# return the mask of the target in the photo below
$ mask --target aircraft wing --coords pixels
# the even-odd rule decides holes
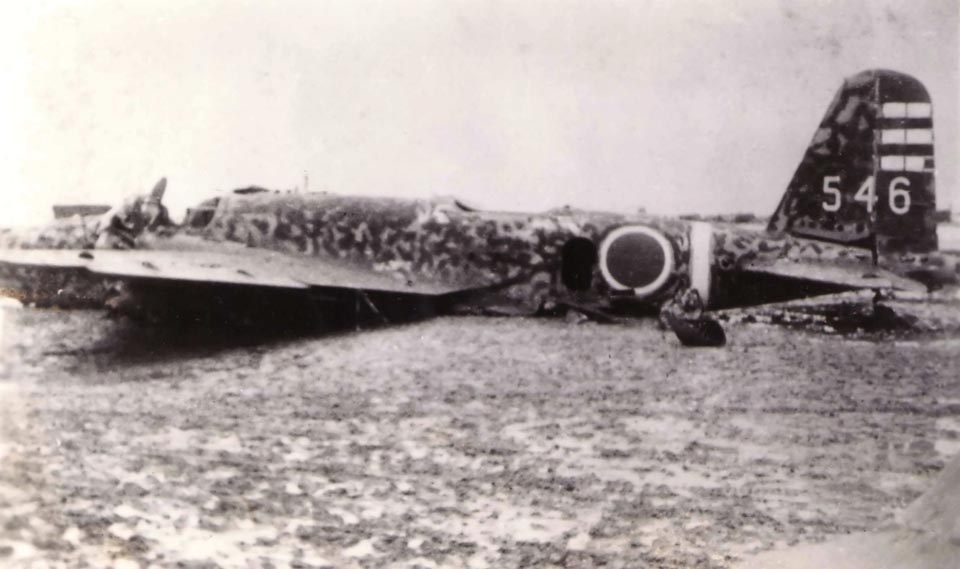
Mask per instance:
[[[294,256],[262,249],[247,249],[240,251],[172,251],[141,249],[133,250],[88,250],[2,249],[0,253],[0,267],[41,269],[85,272],[94,276],[122,280],[240,285],[294,289],[322,288],[390,292],[434,296],[465,290],[471,287],[450,285],[427,280],[408,278],[399,273],[380,272],[322,258]]]
[[[898,275],[890,271],[876,266],[848,265],[819,261],[780,258],[772,260],[754,260],[741,266],[741,271],[757,273],[805,281],[836,285],[856,289],[892,289],[915,292],[926,292],[927,288],[921,283]]]

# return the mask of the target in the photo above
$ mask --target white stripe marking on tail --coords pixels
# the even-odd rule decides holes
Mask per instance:
[[[906,118],[907,114],[907,104],[903,102],[887,102],[882,105],[881,113],[884,118]]]
[[[930,103],[924,102],[887,102],[882,105],[881,114],[884,118],[930,118],[932,115],[932,107]]]
[[[881,169],[887,171],[902,171],[904,168],[904,156],[894,155],[888,156],[881,156]]]
[[[881,144],[932,144],[933,140],[933,132],[929,129],[881,129]]]
[[[933,132],[929,129],[907,129],[905,138],[907,144],[933,144]]]
[[[918,102],[912,102],[907,104],[906,115],[909,118],[930,118],[932,115],[932,107],[930,103]]]
[[[905,129],[883,129],[881,132],[881,144],[901,144],[905,143],[906,137]]]
[[[925,164],[927,157],[921,156],[907,156],[905,162],[905,171],[919,172],[924,170]]]

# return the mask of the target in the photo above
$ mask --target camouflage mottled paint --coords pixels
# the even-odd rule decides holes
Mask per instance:
[[[598,249],[605,235],[624,225],[640,225],[660,230],[673,245],[676,262],[673,274],[661,290],[641,302],[658,306],[690,286],[691,225],[686,221],[648,216],[562,210],[540,214],[471,211],[451,201],[408,200],[338,196],[326,194],[284,194],[266,193],[223,196],[200,226],[182,230],[210,242],[229,241],[296,254],[321,256],[348,262],[378,272],[398,273],[404,278],[434,280],[466,288],[501,287],[503,296],[532,310],[557,301],[569,294],[560,281],[561,253],[565,244],[575,238],[589,239]],[[780,259],[811,264],[811,278],[817,265],[841,265],[868,272],[874,265],[870,250],[790,235],[749,230],[732,225],[713,224],[710,270],[718,276],[740,272],[748,262]],[[598,299],[628,300],[630,295],[612,290],[594,265],[591,292]]]
[[[67,218],[56,219],[44,226],[12,229],[6,228],[0,230],[0,248],[10,249],[14,248],[33,249],[86,249],[93,248],[98,230],[99,216],[81,216],[77,215]]]
[[[829,240],[857,246],[872,247],[872,220],[862,205],[854,201],[854,194],[867,177],[875,174],[874,132],[879,106],[875,96],[875,73],[868,71],[846,79],[831,103],[768,226],[769,232]],[[823,178],[834,175],[840,176],[840,187],[843,193],[840,210],[833,213],[824,210]]]
[[[719,272],[739,271],[748,261],[786,259],[799,262],[810,261],[831,263],[838,262],[867,266],[873,266],[871,253],[863,249],[789,235],[777,236],[762,232],[751,231],[733,226],[714,226],[714,265]]]
[[[904,74],[886,70],[869,70],[847,78],[830,105],[768,226],[769,232],[829,241],[886,252],[922,252],[936,250],[935,211],[935,192],[932,162],[921,172],[891,172],[881,168],[881,157],[889,154],[906,155],[933,151],[910,145],[892,145],[884,143],[879,133],[884,129],[923,128],[932,130],[932,118],[893,119],[882,116],[883,102],[913,102],[930,103],[930,97],[920,82]],[[888,193],[893,177],[902,175],[909,179],[912,204],[907,214],[897,215],[890,210]],[[864,200],[854,198],[871,176],[875,183],[876,202],[873,211],[868,211]],[[837,211],[833,211],[833,196],[825,190],[826,186],[836,187],[841,193]],[[838,180],[825,184],[825,179],[836,176]]]
[[[572,238],[585,238],[597,245],[609,231],[624,225],[641,224],[663,231],[673,245],[676,261],[673,279],[651,300],[660,301],[672,294],[672,289],[684,282],[690,255],[687,223],[682,221],[589,212],[566,211],[537,214],[471,211],[450,200],[409,200],[339,196],[326,194],[278,194],[271,192],[226,196],[220,200],[206,226],[185,230],[210,241],[231,241],[290,253],[326,257],[352,263],[377,272],[399,273],[404,278],[429,280],[470,289],[494,287],[506,298],[534,309],[549,303],[561,289],[558,280],[563,246]],[[603,297],[612,294],[595,266],[592,292]]]
[[[72,272],[57,271],[0,266],[0,286],[8,296],[12,296],[26,303],[67,307],[100,307],[105,302],[113,284],[100,279],[94,279]],[[0,229],[0,249],[94,249],[99,231],[100,216],[75,216],[57,219],[41,227],[14,229]]]
[[[468,290],[496,291],[496,305],[508,302],[529,313],[562,301],[571,294],[561,281],[562,250],[571,239],[587,239],[598,248],[604,237],[618,227],[640,225],[660,230],[672,245],[676,262],[670,280],[641,303],[659,306],[690,288],[691,224],[686,221],[653,217],[562,210],[540,214],[471,211],[450,200],[407,200],[315,194],[262,193],[230,194],[196,208],[184,225],[136,223],[130,218],[145,214],[135,199],[110,214],[129,222],[120,226],[110,219],[101,220],[92,233],[90,220],[61,220],[41,230],[21,234],[3,233],[5,247],[86,248],[144,247],[154,249],[177,249],[188,241],[193,249],[216,251],[227,243],[274,250],[297,256],[318,257],[405,279],[433,281]],[[712,224],[712,246],[708,257],[715,287],[725,287],[725,277],[742,275],[748,262],[780,260],[811,263],[811,277],[817,263],[840,265],[868,272],[874,265],[870,250],[783,234],[777,235],[730,225]],[[55,283],[34,287],[32,298],[60,291],[60,299],[83,296],[71,293],[64,297],[63,290],[91,291],[85,298],[106,294],[107,287],[93,288],[74,274],[42,279],[24,268],[15,276],[22,281]],[[890,267],[903,274],[917,274],[936,265],[939,277],[949,271],[956,282],[958,263],[950,257],[933,255],[902,255],[884,258]],[[576,293],[602,302],[630,300],[630,294],[611,290],[594,264],[591,290]],[[131,223],[145,229],[129,243],[112,234]],[[485,304],[470,297],[465,302],[482,310]]]

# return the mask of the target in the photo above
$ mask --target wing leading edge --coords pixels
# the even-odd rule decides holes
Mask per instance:
[[[186,285],[199,283],[303,290],[311,288],[371,291],[433,296],[469,290],[469,287],[405,278],[401,273],[385,273],[319,258],[296,257],[262,249],[248,249],[236,252],[206,251],[118,250],[86,250],[0,249],[0,265],[9,268],[80,271],[93,276],[119,280],[169,282],[180,282]]]

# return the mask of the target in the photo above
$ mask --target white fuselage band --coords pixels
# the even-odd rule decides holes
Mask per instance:
[[[713,235],[712,226],[705,222],[692,222],[690,233],[691,256],[690,261],[690,277],[691,287],[698,291],[704,307],[709,307],[711,283],[711,264],[713,241]]]

